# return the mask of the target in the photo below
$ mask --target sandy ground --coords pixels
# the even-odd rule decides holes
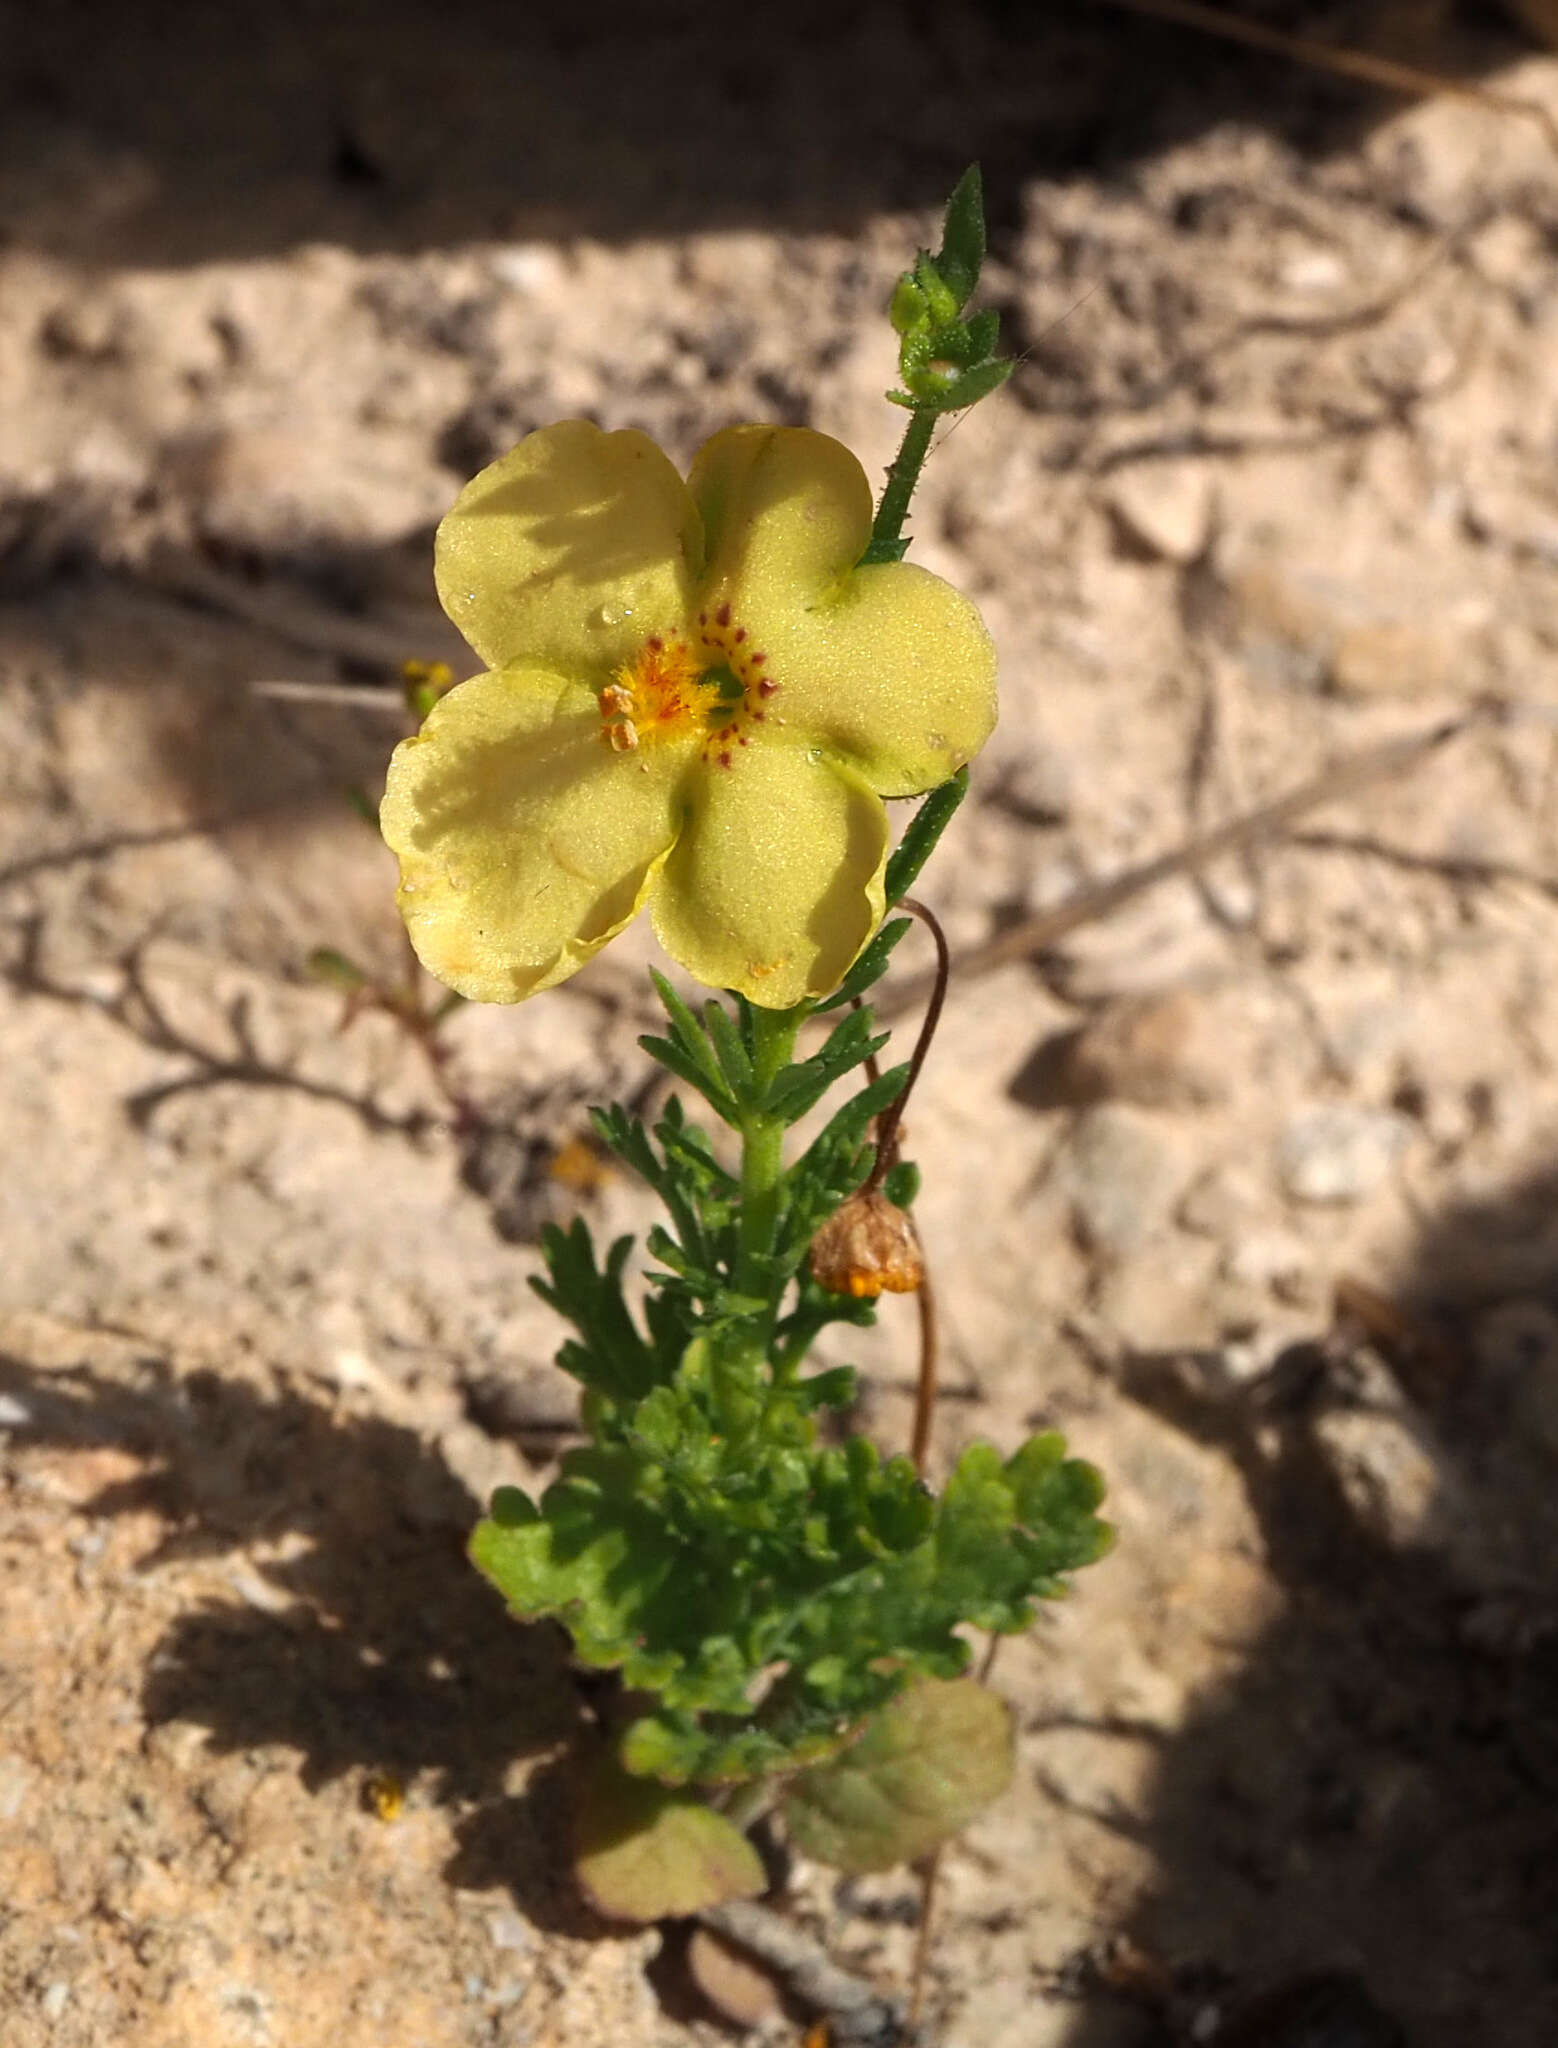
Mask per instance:
[[[1002,648],[1003,722],[926,892],[966,958],[912,1120],[949,1353],[936,1456],[1054,1422],[1109,1474],[1118,1551],[996,1669],[1022,1727],[1017,1787],[945,1860],[927,2010],[945,2048],[1440,2048],[1553,2040],[1558,1535],[1558,162],[1537,122],[1448,99],[1409,106],[1084,6],[795,10],[717,26],[691,6],[579,25],[562,12],[279,9],[238,40],[219,10],[149,8],[133,42],[88,7],[7,14],[0,148],[0,1141],[0,1571],[0,2037],[20,2048],[582,2048],[720,2040],[658,1961],[662,1937],[595,1924],[568,1889],[560,1760],[578,1701],[558,1640],[508,1623],[460,1550],[493,1483],[542,1484],[569,1421],[552,1317],[526,1288],[547,1215],[643,1230],[641,1193],[568,1170],[588,1101],[642,1084],[648,939],[631,934],[563,992],[449,1025],[452,1067],[484,1127],[460,1133],[415,1046],[308,978],[319,945],[399,971],[390,861],[341,794],[376,782],[396,730],[372,695],[408,654],[474,666],[432,607],[428,536],[463,477],[529,427],[569,413],[651,430],[679,460],[731,420],[809,421],[884,465],[896,432],[884,296],[965,160],[984,158],[995,230],[989,283],[1023,367],[934,452],[915,517],[915,556],[975,593]],[[976,971],[987,939],[1389,738],[1440,732],[1418,756],[998,970]],[[1273,10],[1317,33],[1395,38],[1558,113],[1558,65],[1495,22],[1425,8]],[[791,1907],[845,1961],[901,1987],[914,1945],[912,1876],[842,1887],[803,1867]],[[914,1319],[900,1303],[851,1352],[869,1373],[863,1423],[896,1445],[909,1427]],[[361,686],[361,708],[255,697],[267,678]]]

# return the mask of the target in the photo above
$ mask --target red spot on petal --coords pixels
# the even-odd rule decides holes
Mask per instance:
[[[732,756],[729,750],[723,750],[719,756],[719,764],[728,769],[732,764]]]
[[[648,648],[657,653],[662,651],[664,643],[660,637],[654,636],[649,639],[647,643]]]
[[[758,685],[760,695],[766,698],[776,694],[779,686],[770,679],[765,679]]]
[[[747,629],[744,627],[737,629],[734,637],[737,643],[739,643],[747,638]]]
[[[698,622],[701,625],[706,625],[708,622],[708,615],[705,610],[704,612],[700,612]]]
[[[749,745],[749,739],[747,735],[742,735],[739,740],[740,746],[745,747]]]
[[[717,624],[723,628],[729,627],[731,618],[731,606],[727,603],[720,606],[715,616]]]
[[[765,652],[753,652],[750,658],[754,664],[760,664],[767,659]]]

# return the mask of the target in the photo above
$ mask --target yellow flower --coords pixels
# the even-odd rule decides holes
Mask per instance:
[[[659,943],[697,979],[777,1009],[834,989],[880,920],[889,832],[883,801],[935,787],[978,751],[995,723],[994,650],[973,606],[941,579],[905,562],[856,568],[871,530],[871,490],[857,460],[836,441],[808,429],[742,426],[718,434],[697,454],[687,483],[646,435],[569,420],[535,432],[469,483],[438,530],[435,571],[442,604],[490,669],[447,693],[392,760],[380,822],[400,864],[400,905],[417,954],[439,979],[476,1001],[517,1001],[572,975],[647,902]]]

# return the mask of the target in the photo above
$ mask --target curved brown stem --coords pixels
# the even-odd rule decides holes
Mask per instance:
[[[936,1301],[928,1262],[924,1262],[924,1247],[921,1243],[921,1254],[923,1269],[917,1296],[920,1332],[920,1358],[911,1441],[910,1455],[917,1473],[923,1476],[927,1460],[939,1384],[939,1339]]]
[[[941,1015],[950,973],[950,949],[940,922],[930,910],[915,899],[903,897],[895,907],[917,916],[929,929],[936,945],[938,961],[936,974],[903,1089],[879,1122],[876,1144],[876,1158],[862,1193],[875,1193],[896,1160],[898,1139],[903,1113],[918,1078]]]

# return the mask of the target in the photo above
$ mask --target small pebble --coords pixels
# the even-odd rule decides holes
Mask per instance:
[[[687,1949],[687,1968],[702,1995],[726,2023],[742,2029],[753,2029],[779,2011],[779,1997],[773,1978],[752,1958],[705,1927],[694,1928]]]
[[[1104,501],[1125,534],[1138,548],[1159,559],[1184,565],[1195,561],[1204,552],[1211,529],[1213,505],[1212,477],[1205,465],[1193,462],[1165,460],[1139,463],[1119,473],[1108,486]]]
[[[1062,1167],[1078,1235],[1090,1251],[1117,1258],[1135,1251],[1162,1228],[1184,1183],[1184,1151],[1175,1134],[1150,1114],[1118,1104],[1104,1104],[1082,1113],[1073,1129]]]
[[[1305,1110],[1292,1119],[1282,1136],[1278,1156],[1278,1170],[1285,1191],[1292,1200],[1306,1203],[1344,1205],[1362,1201],[1388,1177],[1414,1132],[1410,1120],[1394,1111],[1378,1111],[1347,1104],[1331,1104]]]

